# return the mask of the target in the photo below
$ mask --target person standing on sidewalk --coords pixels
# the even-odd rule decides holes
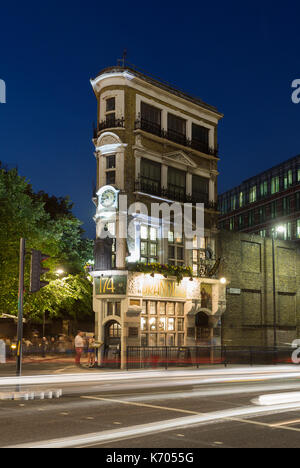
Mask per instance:
[[[78,367],[82,364],[80,364],[81,356],[83,352],[85,346],[85,342],[83,338],[83,332],[79,331],[76,337],[75,338],[75,350],[76,354],[75,359],[75,363]]]

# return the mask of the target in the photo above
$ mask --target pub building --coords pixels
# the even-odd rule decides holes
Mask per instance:
[[[93,200],[96,206],[96,229],[94,277],[94,305],[97,341],[103,343],[99,357],[100,362],[119,362],[122,369],[126,367],[127,350],[131,347],[161,347],[208,346],[221,344],[221,320],[226,308],[226,286],[219,278],[219,268],[221,260],[218,256],[216,239],[218,215],[217,199],[218,155],[217,123],[223,116],[217,109],[165,82],[155,79],[131,66],[124,65],[104,69],[91,83],[98,103],[97,125],[94,129],[95,156],[97,163],[97,185]],[[192,225],[196,222],[197,204],[202,204],[203,224],[202,236],[195,235],[188,248],[184,234],[176,226],[178,219],[172,210],[167,226],[167,235],[161,235],[165,227],[163,215],[151,216],[151,206],[164,203],[168,207],[176,203],[183,208],[185,204],[192,204]],[[124,236],[124,223],[128,237]]]

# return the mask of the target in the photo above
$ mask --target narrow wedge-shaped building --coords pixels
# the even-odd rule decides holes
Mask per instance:
[[[217,203],[218,153],[218,123],[223,116],[216,108],[162,81],[127,66],[118,66],[105,69],[91,82],[98,103],[97,120],[93,140],[97,165],[97,186],[94,198],[96,230],[94,281],[94,309],[96,316],[96,339],[103,343],[101,361],[125,367],[128,358],[141,349],[168,347],[178,351],[180,347],[216,344],[220,342],[221,317],[226,308],[225,285],[220,282],[219,273],[220,260],[216,248],[218,214]]]

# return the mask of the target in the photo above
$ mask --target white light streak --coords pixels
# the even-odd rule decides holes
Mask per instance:
[[[174,429],[187,427],[192,425],[207,424],[222,420],[231,420],[238,417],[247,417],[271,412],[269,407],[242,407],[232,409],[191,416],[156,422],[148,424],[132,426],[121,429],[112,430],[95,433],[81,435],[47,441],[34,442],[8,447],[9,448],[53,448],[80,447],[90,445],[95,445],[116,440],[145,436],[150,434],[174,430]],[[286,405],[276,405],[273,409],[277,411],[292,411],[295,407],[294,403]]]
[[[254,381],[258,378],[265,380],[270,380],[288,378],[300,378],[300,370],[299,366],[276,366],[276,370],[269,367],[260,367],[249,369],[242,368],[228,369],[218,369],[175,371],[171,370],[167,371],[129,371],[131,372],[121,371],[110,373],[100,371],[96,374],[85,373],[52,375],[41,375],[17,377],[6,377],[0,378],[0,386],[17,385],[27,385],[59,383],[81,383],[92,382],[115,381],[125,381],[147,379],[151,382],[154,378],[177,379],[191,377],[202,384],[215,383],[227,383],[244,381],[245,377],[249,381]]]
[[[271,406],[281,404],[298,403],[300,406],[300,392],[291,392],[287,393],[275,394],[263,395],[259,396],[258,399],[253,400],[253,403],[257,405],[264,406]]]

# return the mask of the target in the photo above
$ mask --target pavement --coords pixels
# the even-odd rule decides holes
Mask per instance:
[[[4,429],[0,435],[0,447],[95,447],[116,450],[124,448],[134,451],[143,448],[185,449],[209,448],[298,448],[300,428],[300,403],[277,397],[285,393],[292,395],[300,390],[300,366],[283,366],[251,368],[239,367],[228,369],[221,368],[156,370],[142,371],[103,371],[91,373],[86,370],[50,375],[24,377],[25,384],[40,385],[54,381],[63,389],[63,396],[60,400],[28,401],[24,402],[10,401],[0,402],[0,423]],[[259,397],[266,394],[274,396],[275,404],[258,405]],[[13,382],[13,379],[0,378],[0,387]]]
[[[87,359],[83,358],[81,361],[81,366],[77,367],[74,362],[76,357],[68,357],[64,356],[60,357],[54,356],[48,356],[44,358],[40,356],[25,357],[22,364],[22,375],[28,375],[56,373],[80,373],[88,371],[89,372],[118,372],[121,370],[117,367],[113,368],[106,367],[102,368],[96,366],[95,368],[88,368]],[[15,360],[9,360],[4,364],[0,364],[0,377],[10,376],[16,374],[16,364]],[[224,364],[216,364],[214,365],[200,365],[198,369],[219,368],[224,369]],[[148,370],[159,368],[155,365]],[[191,366],[186,368],[196,369],[196,366]],[[173,366],[169,369],[176,369],[177,367]],[[178,369],[184,369],[184,367],[178,367]],[[158,369],[165,369],[162,367]],[[127,370],[123,371],[127,373]]]

